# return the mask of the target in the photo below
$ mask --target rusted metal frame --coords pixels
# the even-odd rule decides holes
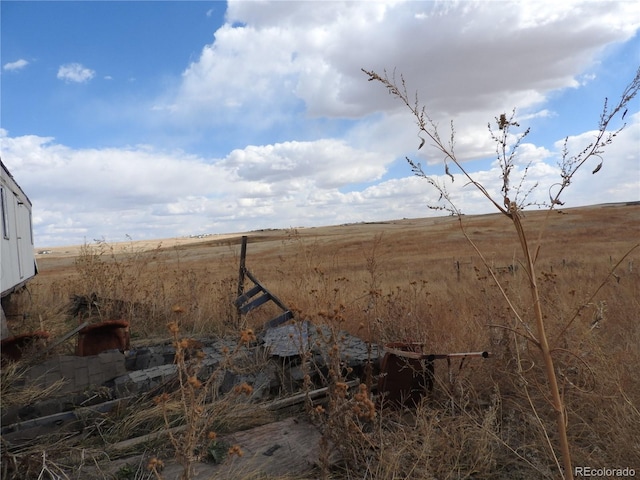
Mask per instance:
[[[395,355],[408,358],[417,359],[425,359],[430,361],[442,359],[464,358],[469,357],[477,357],[488,358],[491,354],[485,351],[481,352],[452,353],[448,354],[427,354],[390,348],[385,348],[385,352]]]
[[[484,351],[480,352],[470,352],[460,353],[438,354],[427,354],[428,359],[432,360],[441,359],[447,359],[473,357],[478,357],[487,358],[491,355],[490,352]]]
[[[412,351],[386,347],[385,351],[387,355],[394,356],[398,358],[404,358],[408,361],[419,362],[425,362],[426,365],[422,365],[422,370],[426,371],[427,377],[425,386],[430,392],[433,387],[435,372],[435,360],[447,359],[447,365],[449,381],[452,382],[451,362],[455,359],[460,358],[459,370],[461,370],[467,357],[489,358],[490,352],[470,352],[443,354],[427,354],[417,351]],[[418,366],[415,365],[407,365],[407,367],[414,369]],[[384,382],[380,386],[384,390],[386,382]],[[393,372],[387,372],[386,375],[393,375]]]

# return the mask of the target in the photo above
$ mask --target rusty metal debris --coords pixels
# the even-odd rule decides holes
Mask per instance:
[[[78,339],[76,351],[76,355],[81,356],[87,356],[96,355],[103,352],[116,349],[122,351],[129,350],[130,346],[130,339],[129,322],[125,320],[111,320],[85,326],[78,333]]]
[[[431,354],[423,353],[423,345],[419,343],[390,343],[385,346],[385,353],[381,362],[380,374],[378,378],[378,392],[383,401],[397,405],[416,406],[424,395],[433,390],[435,371],[435,360],[447,360],[449,374],[451,378],[451,362],[455,359],[460,359],[459,370],[463,367],[466,358],[490,358],[490,353],[485,351],[481,352],[474,352],[439,354]]]
[[[237,297],[234,303],[240,316],[271,301],[281,309],[281,313],[265,323],[262,333],[255,342],[239,347],[237,338],[200,339],[197,347],[203,356],[201,369],[197,375],[206,378],[216,372],[221,378],[219,389],[222,395],[245,383],[252,386],[252,398],[268,403],[267,409],[299,408],[300,403],[310,400],[321,402],[330,390],[326,383],[327,373],[336,359],[335,352],[339,352],[339,362],[348,387],[356,386],[364,380],[369,384],[372,379],[382,404],[415,405],[434,388],[435,363],[445,359],[450,372],[454,361],[460,360],[460,369],[468,358],[488,358],[489,352],[474,352],[441,354],[425,353],[423,345],[418,343],[391,343],[382,348],[343,331],[337,331],[326,325],[315,325],[308,321],[295,321],[292,311],[245,267],[247,238],[243,237]],[[176,386],[175,346],[171,342],[130,349],[128,323],[122,319],[88,325],[86,321],[40,352],[40,356],[61,342],[79,333],[77,354],[86,356],[59,356],[29,367],[23,382],[47,388],[61,380],[65,381],[58,394],[37,403],[2,411],[2,437],[14,447],[35,437],[40,431],[72,424],[81,420],[88,421],[145,394],[152,397],[156,392],[170,390]],[[96,296],[74,298],[75,313],[83,320],[101,306],[100,316],[105,315],[104,306]],[[235,371],[226,367],[230,350],[238,353],[238,360],[244,368]],[[271,443],[264,455],[278,457],[282,452]],[[301,394],[307,374],[316,385]],[[245,280],[254,283],[245,291]]]
[[[37,332],[26,333],[13,336],[2,340],[0,346],[0,350],[3,364],[10,362],[17,361],[21,359],[26,352],[34,352],[41,348],[50,335],[48,332],[42,331],[35,331]]]

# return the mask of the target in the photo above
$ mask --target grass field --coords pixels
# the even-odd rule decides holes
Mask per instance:
[[[492,359],[470,363],[450,375],[440,374],[435,394],[412,412],[379,411],[373,420],[354,416],[353,423],[337,422],[331,411],[318,419],[336,431],[327,438],[347,459],[340,469],[318,473],[327,478],[505,478],[557,478],[557,466],[550,445],[555,445],[553,413],[545,397],[544,376],[538,352],[522,338],[533,311],[518,243],[509,221],[498,214],[460,218],[464,229],[480,251],[526,324],[517,324],[492,276],[464,237],[457,218],[450,217],[248,232],[247,267],[300,318],[329,324],[376,343],[415,341],[432,353],[492,351]],[[568,415],[573,461],[576,466],[640,469],[640,375],[640,248],[633,249],[640,239],[640,205],[616,204],[563,210],[552,214],[547,224],[543,212],[526,212],[523,221],[531,243],[540,246],[537,262],[543,309]],[[256,330],[277,311],[266,307],[238,320],[232,302],[236,295],[241,234],[200,238],[54,248],[38,258],[39,273],[20,302],[29,314],[27,318],[8,317],[13,333],[45,329],[55,337],[75,326],[66,311],[71,295],[98,295],[115,301],[99,314],[130,320],[133,345],[170,337],[165,326],[177,309],[181,311],[180,332],[189,336],[236,334],[247,327]]]

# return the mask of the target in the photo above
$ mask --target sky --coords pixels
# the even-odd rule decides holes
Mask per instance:
[[[502,113],[516,112],[514,134],[531,128],[517,151],[511,185],[537,186],[526,201],[543,204],[560,178],[559,161],[565,139],[573,155],[593,140],[605,99],[615,103],[640,66],[640,2],[634,1],[315,1],[4,1],[0,2],[0,157],[33,203],[33,226],[36,247],[154,239],[278,228],[306,227],[443,215],[428,207],[437,205],[439,194],[426,180],[413,175],[404,157],[420,162],[426,174],[443,185],[450,181],[439,153],[426,144],[420,151],[416,123],[408,109],[378,82],[369,82],[362,69],[404,77],[410,97],[419,99],[446,140],[454,123],[457,158],[468,172],[500,201],[501,172],[487,125]],[[611,127],[626,126],[602,155],[603,166],[595,176],[596,158],[579,171],[561,199],[567,207],[640,200],[640,99],[635,98],[622,121],[618,116]],[[467,215],[497,211],[452,168],[454,181],[446,186],[457,208]]]

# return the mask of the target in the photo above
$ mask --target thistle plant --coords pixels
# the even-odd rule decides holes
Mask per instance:
[[[209,455],[214,462],[219,463],[226,452],[220,450],[222,446],[229,456],[242,456],[242,450],[236,445],[227,449],[227,445],[217,440],[217,434],[212,428],[215,422],[216,402],[220,403],[220,407],[229,409],[230,405],[224,406],[218,397],[219,385],[223,370],[230,367],[233,360],[239,351],[255,341],[256,337],[252,329],[241,330],[239,341],[235,349],[226,353],[226,359],[207,376],[203,376],[205,355],[201,343],[191,338],[185,338],[180,335],[180,327],[177,318],[173,321],[169,322],[167,326],[173,340],[177,370],[178,389],[175,395],[177,402],[177,410],[182,418],[183,425],[176,428],[171,428],[172,396],[165,392],[153,399],[161,408],[164,421],[177,460],[183,468],[180,480],[188,480],[195,477],[194,468],[198,461]],[[250,397],[253,391],[250,385],[245,383],[235,386],[231,393],[232,397]],[[174,306],[173,311],[177,316],[184,310],[179,306]]]
[[[489,266],[484,256],[465,232],[461,212],[447,189],[448,182],[427,175],[419,162],[406,158],[413,173],[427,181],[440,195],[438,204],[428,207],[440,210],[445,210],[458,217],[463,233],[485,265],[521,328],[515,333],[524,337],[540,351],[544,367],[549,401],[555,414],[562,467],[547,436],[558,470],[567,479],[573,479],[571,452],[567,434],[568,420],[550,344],[537,279],[536,263],[540,251],[541,241],[547,221],[540,230],[536,245],[532,245],[522,222],[522,211],[534,203],[529,200],[531,192],[540,187],[536,184],[525,188],[529,165],[525,167],[519,179],[514,177],[519,148],[523,140],[530,133],[528,129],[518,135],[512,133],[519,125],[515,119],[515,109],[510,115],[500,114],[495,120],[496,129],[489,125],[490,136],[495,144],[497,159],[501,169],[501,192],[499,196],[492,195],[484,184],[476,180],[455,152],[455,129],[452,121],[449,138],[443,139],[440,134],[437,123],[431,118],[425,106],[421,105],[417,95],[411,100],[403,76],[397,81],[394,75],[389,77],[385,71],[382,75],[363,69],[369,80],[381,83],[391,95],[398,99],[409,109],[417,124],[420,150],[428,141],[434,150],[443,156],[444,172],[451,183],[455,180],[454,172],[460,175],[503,215],[510,220],[515,230],[524,259],[523,264],[530,293],[534,329],[530,328],[523,314],[517,309]],[[623,91],[618,102],[612,108],[606,98],[599,122],[595,139],[577,153],[570,152],[566,137],[559,164],[560,178],[558,182],[548,187],[549,200],[540,205],[547,208],[547,218],[556,207],[563,204],[562,197],[578,171],[596,160],[592,173],[597,174],[603,166],[605,150],[625,126],[624,124],[612,130],[612,123],[619,117],[623,121],[630,103],[640,88],[640,67],[634,78]]]

